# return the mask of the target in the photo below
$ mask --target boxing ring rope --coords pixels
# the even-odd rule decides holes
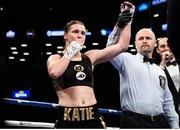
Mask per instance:
[[[8,126],[24,127],[28,127],[43,128],[54,128],[54,123],[49,123],[41,122],[37,122],[25,121],[21,121],[9,120],[5,120],[5,124]]]
[[[57,108],[61,105],[55,103],[51,103],[35,101],[25,100],[19,99],[3,98],[3,101],[8,104],[14,104],[21,105],[32,106],[46,108],[59,109]],[[17,126],[24,127],[22,126],[27,127],[33,127],[50,128],[54,128],[54,123],[37,122],[25,121],[21,121],[9,120],[5,120],[5,124],[8,126]],[[99,112],[104,114],[105,112],[106,114],[121,115],[122,113],[122,111],[118,110],[111,109],[99,108],[98,109]]]
[[[37,101],[33,101],[18,99],[4,98],[3,97],[4,102],[8,104],[16,104],[21,105],[34,106],[38,107],[49,108],[58,109],[59,104],[53,103],[41,102]]]

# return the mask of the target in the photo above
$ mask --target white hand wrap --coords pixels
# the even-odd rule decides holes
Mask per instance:
[[[82,49],[82,47],[78,42],[74,41],[72,41],[68,47],[66,49],[64,53],[64,56],[70,59],[77,53]]]

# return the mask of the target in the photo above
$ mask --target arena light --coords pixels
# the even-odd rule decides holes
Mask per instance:
[[[141,3],[138,7],[139,8],[137,8],[139,12],[141,12],[149,9],[149,3],[147,2],[143,2],[145,3]]]
[[[57,51],[58,54],[60,54],[64,51]]]
[[[30,91],[28,90],[13,90],[12,93],[12,98],[17,98],[20,99],[18,98],[22,99],[21,98],[25,99],[26,98],[30,98]]]
[[[155,18],[159,17],[159,16],[158,12],[157,14],[154,14],[153,17]]]
[[[46,55],[52,55],[52,52],[46,52]]]
[[[7,32],[6,33],[6,38],[14,38],[16,33],[14,32],[16,31],[10,30]]]
[[[63,49],[65,47],[61,46],[57,46],[57,49]]]
[[[1,5],[0,10],[1,11],[5,10],[4,9]]]
[[[46,33],[46,34],[48,37],[57,36],[63,36],[64,34],[64,30],[48,30]],[[90,32],[86,32],[87,37],[88,36],[91,36],[93,34]]]
[[[53,45],[50,43],[46,43],[45,46],[48,46],[46,47],[51,46]]]
[[[156,5],[161,4],[167,2],[167,0],[152,0],[152,5]]]
[[[18,51],[12,51],[12,55],[13,54],[17,55],[18,53]]]
[[[28,45],[24,43],[25,44],[21,44],[21,47],[27,47]]]
[[[29,55],[29,52],[23,52],[23,55],[27,55],[25,56]]]
[[[35,31],[32,29],[28,30],[26,32],[26,37],[29,38],[33,38],[35,35]]]
[[[111,30],[103,29],[100,30],[102,36],[106,36],[110,34],[111,32]]]
[[[131,48],[135,46],[133,44],[129,44],[129,48],[130,46]]]
[[[9,56],[8,59],[11,60],[15,59],[15,57],[13,56]]]
[[[130,52],[136,52],[138,50],[134,49],[130,49]]]
[[[10,47],[11,50],[17,50],[17,47]]]
[[[24,58],[20,58],[19,61],[21,62],[25,62],[27,60]]]
[[[166,24],[163,24],[161,25],[162,31],[167,31],[168,26],[167,22]]]
[[[92,45],[94,46],[98,46],[100,44],[97,42],[93,42]]]
[[[86,32],[87,37],[88,36],[91,36],[93,34],[90,32]]]
[[[48,37],[55,36],[63,36],[64,35],[64,31],[62,30],[48,30],[46,33],[46,34]]]

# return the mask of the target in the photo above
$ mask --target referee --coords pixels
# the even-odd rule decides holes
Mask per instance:
[[[123,112],[121,119],[120,127],[123,128],[179,128],[179,119],[178,115],[175,110],[172,95],[168,87],[166,75],[162,69],[154,63],[154,59],[152,57],[153,52],[156,45],[156,40],[154,32],[150,29],[144,28],[137,32],[135,39],[135,44],[137,51],[136,55],[126,52],[120,54],[116,57],[111,60],[111,62],[115,68],[119,71],[120,81],[120,98],[121,108]],[[108,38],[107,46],[109,46],[113,39],[116,35],[116,30],[114,30]]]

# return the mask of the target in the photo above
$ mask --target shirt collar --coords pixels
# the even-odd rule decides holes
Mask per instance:
[[[139,53],[137,53],[136,56],[143,62],[144,55],[143,55]]]

